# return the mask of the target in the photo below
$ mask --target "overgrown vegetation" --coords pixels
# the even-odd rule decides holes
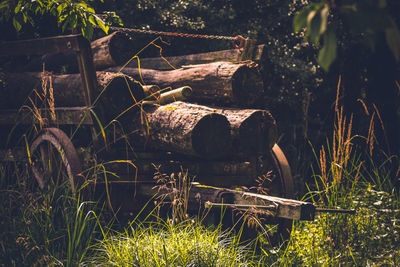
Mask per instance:
[[[62,184],[45,193],[29,186],[34,178],[29,175],[25,166],[15,162],[0,165],[0,266],[64,265],[167,266],[197,266],[340,265],[400,265],[400,196],[396,188],[400,161],[395,144],[388,143],[396,138],[396,118],[398,121],[398,93],[392,93],[391,89],[400,87],[393,79],[398,67],[387,53],[393,46],[387,47],[380,36],[376,36],[376,49],[371,60],[366,56],[365,48],[360,49],[346,27],[326,14],[326,8],[336,1],[326,1],[321,4],[313,5],[298,15],[309,20],[295,25],[298,31],[306,23],[313,24],[318,16],[323,16],[324,21],[331,19],[338,27],[338,53],[321,65],[325,68],[331,67],[330,74],[322,74],[316,62],[315,47],[302,41],[303,33],[292,35],[292,19],[296,11],[305,5],[290,1],[270,1],[265,5],[259,1],[249,3],[241,1],[212,1],[205,3],[194,1],[163,1],[158,5],[146,1],[109,1],[114,5],[119,2],[122,16],[128,26],[146,28],[203,32],[217,34],[228,32],[233,35],[247,32],[249,36],[269,45],[268,66],[264,73],[266,84],[265,105],[272,109],[284,135],[284,147],[290,149],[290,160],[299,184],[307,182],[304,190],[299,190],[300,197],[322,207],[356,209],[357,215],[334,214],[318,215],[314,222],[296,222],[290,239],[287,244],[273,248],[262,245],[262,237],[249,244],[240,243],[240,233],[222,231],[220,224],[208,228],[198,222],[198,218],[187,218],[184,196],[174,195],[170,202],[175,204],[171,218],[157,218],[155,222],[135,220],[122,226],[104,213],[102,204],[89,202],[71,194],[69,186]],[[60,26],[70,30],[79,24],[90,26],[80,28],[89,37],[93,26],[99,23],[90,7],[83,1],[4,1],[0,7],[4,19],[12,22],[18,31],[24,23],[29,26],[29,16],[48,12],[59,17]],[[329,108],[335,93],[333,88],[339,73],[343,73],[344,94],[337,95],[334,109]],[[102,164],[98,164],[84,174],[91,175],[101,169],[105,177],[114,175]],[[315,41],[322,35],[328,39],[331,32],[326,30],[305,34]],[[185,46],[187,52],[201,52],[197,44]],[[180,174],[177,181],[188,187],[188,176]],[[174,44],[170,53],[181,49],[179,44]],[[335,117],[333,130],[326,129],[332,126],[330,117]],[[383,6],[386,1],[369,2]],[[384,41],[391,42],[391,36],[385,35]],[[250,24],[246,14],[253,14]],[[32,13],[31,6],[41,7]],[[398,25],[394,18],[389,26]],[[325,22],[320,22],[316,28],[321,28]],[[308,142],[314,144],[308,152]],[[220,43],[212,48],[222,48]],[[378,102],[369,104],[367,99]],[[136,8],[128,8],[133,2]],[[337,62],[331,64],[337,54]],[[304,181],[298,177],[310,177]],[[394,121],[395,128],[388,123]],[[388,99],[393,102],[384,105]],[[344,108],[338,101],[344,101]],[[308,170],[312,164],[311,176]],[[46,11],[46,2],[50,8]]]
[[[79,264],[121,266],[223,266],[320,265],[388,265],[397,266],[400,262],[399,236],[400,220],[400,198],[391,179],[395,174],[391,165],[398,163],[400,159],[396,156],[381,155],[384,161],[378,164],[371,159],[372,151],[383,153],[374,142],[373,131],[368,139],[353,134],[352,121],[344,115],[342,106],[336,101],[336,118],[334,135],[319,151],[315,150],[314,182],[308,185],[308,192],[304,198],[318,206],[334,208],[356,209],[356,215],[340,214],[319,214],[314,222],[295,222],[290,240],[282,246],[272,247],[264,245],[261,236],[250,243],[240,243],[240,232],[222,231],[222,224],[206,227],[199,222],[200,218],[187,218],[185,209],[186,195],[172,195],[167,203],[175,203],[171,219],[160,218],[156,207],[143,221],[137,216],[121,230],[120,226],[109,224],[101,214],[101,209],[91,202],[82,202],[78,196],[73,197],[67,191],[71,189],[65,183],[47,193],[27,190],[29,176],[21,174],[16,183],[11,183],[6,173],[8,166],[1,166],[1,225],[3,230],[0,235],[2,266],[35,264],[75,266]],[[188,188],[190,180],[186,173],[180,173],[174,178],[175,184],[170,186],[170,178],[164,176],[158,179],[166,186],[183,187]]]

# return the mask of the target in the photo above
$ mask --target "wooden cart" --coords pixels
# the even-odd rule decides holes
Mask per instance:
[[[89,42],[80,35],[71,35],[4,43],[0,43],[0,52],[1,56],[22,55],[35,55],[58,52],[74,52],[77,58],[82,86],[74,91],[80,99],[79,106],[52,107],[46,106],[35,106],[32,95],[28,104],[10,109],[1,108],[0,115],[1,133],[3,142],[0,156],[3,161],[12,161],[25,160],[39,187],[45,189],[52,184],[61,182],[54,179],[68,179],[73,192],[85,185],[96,196],[105,195],[114,211],[137,211],[156,194],[164,193],[169,189],[155,190],[154,166],[160,165],[159,174],[188,170],[190,175],[196,176],[198,183],[192,183],[188,199],[190,205],[189,210],[195,211],[201,208],[219,208],[223,206],[235,214],[251,211],[255,216],[264,218],[264,223],[276,226],[273,240],[286,239],[290,233],[293,220],[313,220],[317,208],[310,203],[293,200],[294,195],[293,180],[288,162],[284,154],[277,144],[267,151],[239,159],[234,157],[211,159],[183,155],[166,151],[148,150],[130,150],[127,143],[113,142],[104,143],[104,139],[107,134],[112,135],[117,132],[120,136],[109,138],[114,140],[125,135],[113,130],[104,130],[101,125],[101,121],[94,111],[96,102],[102,90],[98,85]],[[35,131],[33,139],[26,138],[19,139],[14,137],[25,136],[28,131]],[[100,178],[85,181],[89,173]],[[258,185],[256,180],[264,177],[265,184]],[[35,91],[45,99],[50,98]],[[244,190],[254,188],[259,190]]]

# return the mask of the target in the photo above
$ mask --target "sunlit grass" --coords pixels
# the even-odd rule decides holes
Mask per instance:
[[[140,225],[129,229],[121,234],[115,234],[107,237],[100,243],[99,253],[96,258],[95,262],[100,265],[125,266],[245,266],[249,265],[248,251],[242,246],[238,246],[238,241],[235,235],[231,235],[221,232],[220,228],[211,229],[193,221],[186,221],[179,224],[173,224],[169,222],[156,223]]]

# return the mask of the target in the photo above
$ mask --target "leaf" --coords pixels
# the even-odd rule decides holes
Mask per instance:
[[[20,0],[14,10],[14,12],[15,14],[19,12],[21,9],[22,5],[22,1]]]
[[[323,46],[320,50],[318,56],[318,62],[322,68],[326,71],[329,71],[329,68],[333,62],[336,58],[336,53],[337,45],[336,36],[333,30],[328,28],[328,29],[323,36]]]
[[[88,19],[89,21],[92,25],[96,25],[96,23],[95,19],[93,15],[90,15]]]
[[[14,17],[13,20],[13,24],[14,28],[18,31],[17,32],[21,30],[22,26],[20,22]]]
[[[397,27],[393,26],[395,27],[392,27],[385,29],[386,39],[388,45],[396,60],[396,61],[400,61],[400,33]]]
[[[105,24],[98,16],[94,15],[98,26],[107,34],[108,34],[109,27],[106,25]]]
[[[86,39],[91,40],[91,39],[93,35],[94,30],[92,26],[93,25],[87,24],[87,26],[85,27],[81,27],[81,30],[82,34]]]
[[[316,12],[315,13],[313,16],[309,16],[307,19],[308,26],[307,27],[307,36],[310,40],[313,43],[318,46],[321,34],[320,35],[321,21],[321,17],[319,16],[315,16]]]
[[[327,28],[329,12],[329,5],[327,4],[326,3],[320,13],[321,19],[320,29],[319,32],[320,34],[324,34]]]
[[[307,27],[310,27],[311,23],[317,12],[316,10],[313,10],[311,11],[307,14],[306,23],[307,21]]]
[[[65,5],[65,3],[63,4],[58,5],[57,9],[58,15],[59,16],[63,13]]]
[[[295,15],[295,16],[293,20],[293,25],[295,33],[296,32],[298,32],[305,27],[306,27],[308,14],[309,14],[310,10],[309,8],[305,8],[301,10]]]

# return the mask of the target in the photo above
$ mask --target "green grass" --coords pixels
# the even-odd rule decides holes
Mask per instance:
[[[324,264],[331,266],[345,265],[354,266],[386,265],[397,266],[400,264],[400,214],[399,205],[400,203],[398,195],[376,190],[371,185],[365,184],[365,187],[356,194],[352,200],[357,211],[357,214],[353,216],[345,215],[335,215],[327,214],[319,215],[314,222],[304,222],[296,223],[292,234],[292,238],[286,251],[280,261],[297,265],[302,264],[307,266]]]
[[[99,210],[95,203],[82,201],[79,197],[71,197],[69,191],[71,187],[64,185],[60,186],[48,193],[26,190],[23,184],[15,184],[1,189],[0,194],[0,213],[0,246],[0,266],[75,266],[82,262],[94,242],[94,237],[99,236],[98,218],[96,214]]]
[[[206,228],[200,224],[193,221],[188,221],[175,225],[170,222],[166,222],[146,225],[140,225],[130,229],[121,234],[115,234],[107,237],[100,243],[95,262],[100,265],[123,266],[247,266],[247,252],[244,246],[238,246],[238,241],[234,235],[231,236],[223,232],[218,228],[214,229]]]

